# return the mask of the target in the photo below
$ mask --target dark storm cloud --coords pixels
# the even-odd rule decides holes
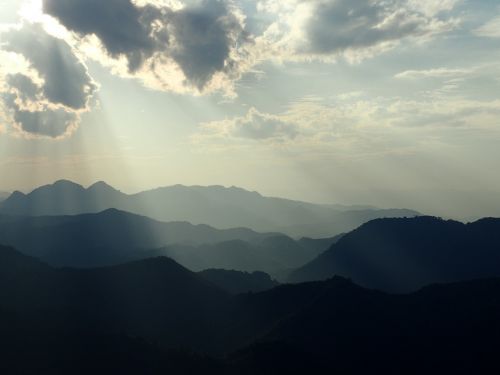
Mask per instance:
[[[45,136],[53,138],[61,137],[78,125],[78,115],[73,112],[69,112],[63,109],[54,109],[32,110],[22,109],[16,101],[16,95],[12,94],[4,94],[3,99],[6,106],[12,114],[12,118],[16,127],[28,134],[35,136]]]
[[[314,6],[312,16],[307,23],[305,32],[309,43],[305,48],[307,52],[319,54],[328,54],[351,49],[360,49],[374,46],[384,42],[399,40],[408,36],[417,35],[423,32],[429,32],[425,24],[427,20],[418,14],[407,9],[402,2],[371,0],[318,0]]]
[[[220,0],[204,0],[189,2],[184,8],[175,10],[165,6],[146,5],[142,6],[136,5],[130,0],[44,0],[43,6],[44,12],[58,19],[65,27],[81,36],[94,35],[101,41],[108,54],[114,58],[125,56],[128,61],[129,70],[133,73],[142,67],[147,66],[146,61],[156,55],[163,59],[170,59],[176,62],[190,84],[201,90],[211,80],[215,73],[220,72],[230,74],[235,65],[231,58],[231,51],[238,42],[243,43],[245,38],[243,28],[230,3]]]
[[[273,0],[183,0],[178,3],[183,5],[175,7],[165,1],[103,0],[43,0],[43,10],[79,37],[96,36],[108,56],[114,59],[117,74],[141,78],[149,87],[186,92],[194,88],[200,91],[224,88],[231,92],[232,83],[259,61],[276,58],[287,59],[329,57],[352,51],[371,56],[405,38],[424,36],[444,30],[450,25],[436,16],[441,9],[448,9],[451,5],[431,4],[427,1],[422,4],[408,0],[291,0],[284,2]],[[124,58],[128,64],[128,72],[123,70],[118,58]],[[108,63],[107,58],[101,55],[95,58]]]
[[[37,95],[39,95],[41,91],[39,87],[35,84],[31,78],[21,73],[9,75],[6,78],[6,82],[10,87],[18,92],[19,97],[23,102],[36,100]]]
[[[21,28],[8,31],[1,35],[2,50],[20,55],[25,59],[29,66],[29,70],[5,75],[4,80],[4,90],[2,94],[3,108],[13,122],[15,127],[29,134],[47,136],[56,138],[64,135],[76,127],[79,119],[79,112],[88,110],[89,102],[97,87],[89,75],[85,66],[73,52],[72,48],[63,40],[54,37],[46,33],[40,25],[32,24],[26,24]]]
[[[60,104],[75,110],[85,109],[89,99],[95,91],[96,87],[82,62],[76,57],[71,48],[67,43],[46,33],[41,26],[33,25],[25,25],[21,30],[13,30],[2,35],[2,39],[5,41],[4,50],[22,55],[37,72],[44,81],[41,90],[45,99],[54,104]],[[34,88],[26,80],[28,76],[23,78],[15,76],[9,80],[18,80],[17,84],[22,86],[32,92]]]
[[[165,14],[159,9],[151,6],[141,7],[136,6],[129,0],[44,0],[43,5],[44,12],[55,17],[68,29],[82,35],[96,35],[101,41],[109,54],[115,58],[121,55],[126,56],[129,63],[129,69],[133,71],[139,68],[147,58],[151,57],[154,52],[166,47],[162,43],[167,43],[169,39],[153,34],[153,21],[164,18]]]
[[[239,20],[229,11],[228,5],[221,1],[206,0],[197,5],[185,8],[175,13],[172,18],[173,30],[177,47],[172,51],[172,56],[192,83],[201,90],[215,73],[220,71],[231,70],[231,62],[229,58],[231,48],[245,35]]]

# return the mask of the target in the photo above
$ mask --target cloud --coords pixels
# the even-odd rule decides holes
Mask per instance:
[[[434,17],[444,12],[448,12],[454,9],[456,5],[462,2],[464,0],[409,0],[407,3],[409,8],[417,11],[430,17]]]
[[[206,0],[196,6],[184,8],[173,14],[172,21],[172,31],[174,38],[174,46],[172,50],[172,57],[180,66],[187,78],[201,90],[216,72],[225,72],[230,75],[237,64],[236,60],[231,58],[231,51],[238,42],[247,42],[240,18],[230,11],[229,5],[221,1],[210,1]]]
[[[299,135],[300,131],[298,124],[291,119],[266,113],[262,113],[252,107],[245,116],[202,124],[203,131],[208,135],[225,138],[237,138],[258,141],[282,141],[295,138]]]
[[[410,70],[404,71],[395,75],[395,78],[402,79],[410,79],[433,78],[447,78],[460,77],[468,75],[475,71],[472,69],[464,69],[442,68],[435,68],[437,69],[419,70]]]
[[[421,33],[422,22],[419,18],[400,9],[392,9],[384,7],[381,3],[362,0],[345,0],[341,1],[326,1],[318,2],[311,18],[306,25],[307,45],[305,46],[306,52],[325,54],[350,49],[365,48],[385,42],[401,39],[408,36]]]
[[[31,136],[47,136],[53,138],[57,138],[70,133],[76,129],[79,122],[79,118],[77,114],[60,108],[56,109],[26,110],[16,103],[16,99],[14,95],[4,97],[4,101],[12,113],[12,118],[16,127]]]
[[[368,98],[362,94],[339,95],[332,99],[321,101],[306,99],[291,104],[286,111],[276,114],[263,113],[253,108],[244,116],[201,124],[199,131],[192,138],[193,144],[209,150],[219,150],[224,148],[251,147],[257,143],[263,147],[281,145],[306,152],[337,152],[342,149],[351,154],[357,149],[363,149],[384,141],[383,137],[392,137],[392,133],[407,138],[405,142],[411,146],[415,141],[410,138],[412,134],[418,134],[427,139],[433,139],[457,130],[468,131],[477,131],[487,134],[498,134],[498,117],[500,113],[500,101],[496,98],[472,99],[466,95],[461,96],[461,87],[455,87],[451,93],[446,82],[435,90],[416,93],[414,98],[406,98],[394,96]],[[441,140],[446,144],[446,137]]]
[[[235,82],[261,62],[277,59],[283,61],[335,60],[342,56],[352,63],[395,47],[403,40],[425,40],[455,27],[458,21],[450,15],[457,0],[296,0],[283,1],[273,0],[38,0],[39,8],[25,10],[29,15],[43,24],[29,23],[2,33],[0,72],[3,115],[25,133],[56,137],[62,137],[77,128],[82,113],[88,111],[97,86],[89,75],[83,59],[93,59],[110,68],[111,72],[122,77],[139,79],[147,88],[198,95],[216,92],[235,97]],[[299,138],[305,129],[295,122],[261,113],[254,109],[238,120],[226,125],[232,136],[249,139],[282,140]],[[405,72],[400,78],[407,77],[417,72]],[[444,72],[428,72],[428,74],[444,74]]]
[[[327,61],[343,56],[350,61],[357,61],[394,47],[403,39],[424,39],[451,29],[458,23],[449,14],[458,0],[291,0],[287,1],[267,0],[254,1],[244,0],[106,0],[43,0],[43,11],[53,17],[76,36],[78,48],[88,56],[98,60],[120,76],[140,79],[147,87],[159,90],[196,94],[218,91],[230,96],[235,96],[234,83],[261,61],[274,60],[291,61],[317,59]]]
[[[244,49],[252,43],[244,28],[244,17],[231,1],[219,0],[200,0],[181,3],[169,2],[134,2],[130,0],[43,0],[43,11],[54,17],[69,30],[75,33],[83,41],[95,37],[107,56],[116,61],[126,58],[128,72],[121,71],[121,75],[128,75],[142,79],[146,84],[159,81],[150,85],[156,88],[184,91],[191,88],[200,92],[223,88],[223,84],[239,78],[241,70],[244,65],[241,54],[248,56]],[[121,70],[115,66],[115,73]]]
[[[306,98],[289,106],[287,110],[281,113],[275,114],[261,112],[255,108],[250,108],[245,115],[219,121],[214,121],[201,124],[199,131],[192,137],[192,141],[196,144],[209,146],[223,144],[245,144],[282,145],[299,144],[304,145],[308,144],[313,146],[322,143],[328,143],[332,140],[351,132],[358,127],[371,108],[367,108],[361,100],[352,105],[347,105],[346,101],[352,98],[349,94],[343,99],[339,99],[339,104],[335,106],[326,104],[314,98]],[[356,118],[352,115],[356,113]]]
[[[153,30],[153,21],[160,20],[165,16],[158,9],[152,6],[139,7],[126,0],[43,0],[43,12],[56,17],[65,27],[83,36],[93,34],[97,36],[106,50],[112,57],[125,56],[128,61],[129,69],[134,72],[143,64],[146,59],[152,56],[154,52],[167,47],[168,39],[164,30]]]
[[[274,43],[281,46],[283,51],[294,57],[321,58],[325,59],[343,56],[351,60],[356,60],[382,52],[395,46],[402,40],[410,38],[428,38],[436,34],[451,30],[458,22],[445,13],[453,8],[456,2],[452,0],[440,2],[428,0],[421,2],[402,0],[298,0],[280,3],[275,0],[261,1],[260,9],[269,12],[275,12],[279,18],[268,34],[269,38],[274,39]]]
[[[1,34],[2,46],[2,59],[0,73],[0,90],[4,115],[14,127],[32,136],[40,135],[55,138],[63,136],[74,130],[78,126],[80,114],[90,109],[90,101],[98,87],[90,77],[84,64],[75,54],[70,46],[63,40],[50,35],[38,24],[24,24],[22,27],[11,29]]]
[[[41,88],[42,94],[49,102],[62,105],[75,110],[87,108],[89,98],[95,92],[96,87],[89,75],[85,66],[76,56],[69,45],[64,41],[48,34],[38,25],[25,25],[23,29],[7,32],[1,38],[6,41],[3,50],[19,54],[29,61],[32,67],[44,82]]]
[[[482,37],[496,38],[500,38],[500,17],[497,17],[492,19],[488,22],[474,31],[475,34]]]

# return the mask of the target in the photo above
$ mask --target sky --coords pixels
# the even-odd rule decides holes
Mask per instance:
[[[238,186],[265,194],[322,203],[361,204],[415,209],[427,214],[464,219],[500,215],[500,8],[497,0],[151,0],[0,0],[0,191],[28,190],[64,178],[88,185],[100,179],[128,193],[173,184]]]

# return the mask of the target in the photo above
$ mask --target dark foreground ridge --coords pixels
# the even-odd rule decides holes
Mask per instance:
[[[375,373],[396,374],[468,374],[472,373],[491,374],[500,372],[498,341],[500,337],[500,278],[430,286],[412,294],[393,295],[362,288],[345,279],[335,278],[326,281],[280,286],[265,292],[232,296],[198,275],[165,258],[150,259],[112,267],[86,270],[56,269],[7,247],[0,247],[0,346],[2,357],[0,368],[5,374],[107,374],[111,373],[176,374],[206,373],[211,374],[278,374],[301,373],[328,374],[332,373],[353,374]]]
[[[259,271],[255,271],[251,273],[231,270],[217,269],[208,269],[197,273],[200,276],[216,285],[222,289],[234,294],[238,294],[252,292],[262,292],[273,288],[279,285],[277,281],[272,279],[269,274]]]

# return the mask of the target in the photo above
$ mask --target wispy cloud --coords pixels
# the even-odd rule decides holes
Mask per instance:
[[[497,17],[490,20],[485,24],[475,30],[474,33],[479,36],[483,37],[496,38],[500,38],[500,16]]]
[[[402,79],[410,79],[433,78],[448,78],[461,77],[469,75],[475,71],[475,69],[464,69],[442,68],[435,68],[437,69],[417,70],[410,70],[404,71],[395,75],[395,78]]]
[[[262,113],[253,107],[244,116],[201,124],[199,131],[192,138],[193,144],[218,150],[225,145],[246,147],[251,145],[263,147],[288,146],[311,151],[328,149],[337,152],[340,148],[353,155],[363,145],[374,145],[374,140],[383,137],[392,138],[391,133],[398,134],[402,131],[419,131],[423,134],[446,133],[446,129],[467,129],[487,132],[497,132],[500,112],[500,99],[495,98],[481,99],[473,99],[459,94],[460,88],[467,81],[457,80],[454,89],[455,95],[450,95],[447,80],[442,85],[434,90],[421,92],[413,98],[399,97],[382,97],[370,98],[361,93],[340,95],[328,101],[303,100],[294,102],[286,111],[276,114]],[[439,73],[419,72],[418,74],[450,77],[450,72],[439,71]],[[469,72],[465,69],[457,69],[455,73]]]

